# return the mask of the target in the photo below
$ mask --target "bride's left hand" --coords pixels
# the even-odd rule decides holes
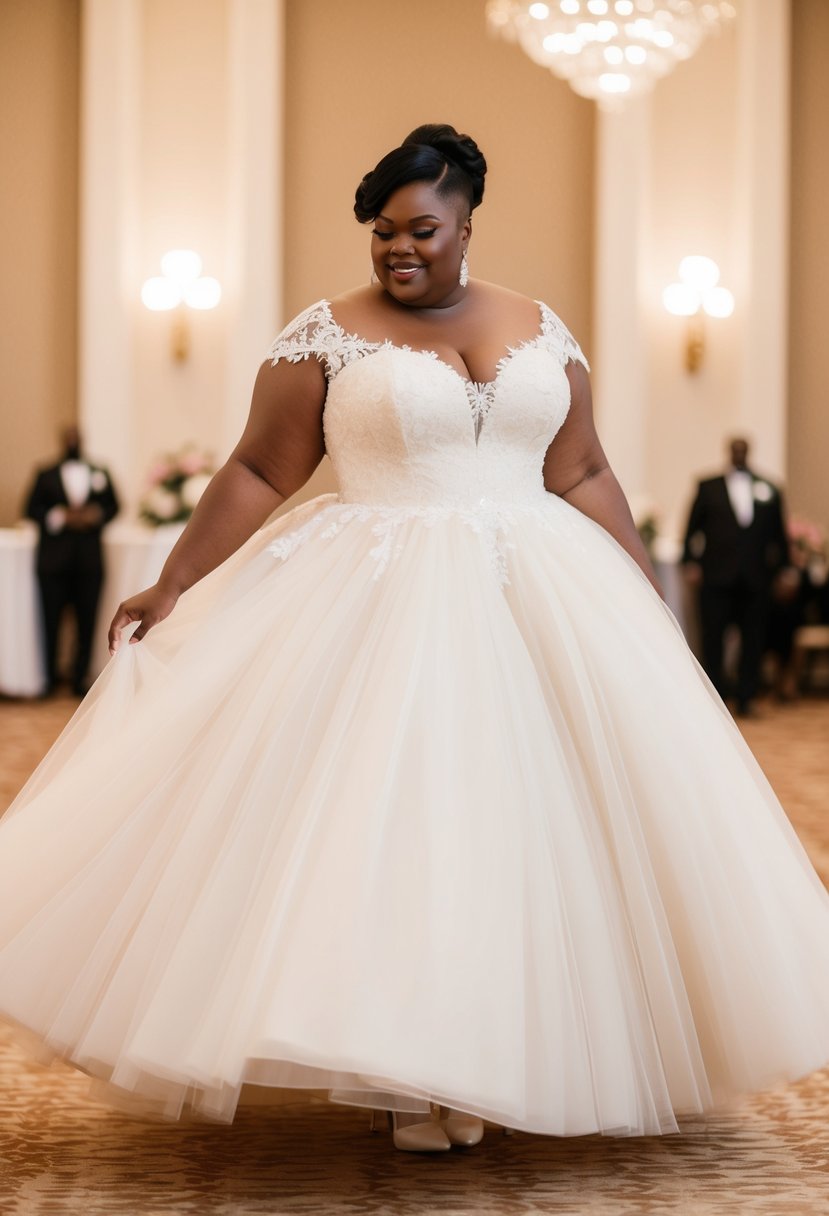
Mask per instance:
[[[111,622],[108,635],[109,649],[110,654],[114,655],[120,647],[122,630],[131,623],[138,621],[139,625],[129,640],[130,644],[139,642],[153,626],[163,620],[171,613],[177,602],[179,595],[156,584],[121,603]]]

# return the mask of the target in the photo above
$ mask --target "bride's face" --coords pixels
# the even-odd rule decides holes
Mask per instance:
[[[386,201],[372,228],[371,255],[377,277],[382,287],[399,302],[414,307],[445,307],[458,302],[466,290],[459,285],[459,274],[462,255],[468,243],[471,227],[462,198],[441,198],[429,183],[413,182],[394,192]]]

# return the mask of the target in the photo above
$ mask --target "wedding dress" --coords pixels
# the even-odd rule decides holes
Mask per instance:
[[[123,646],[0,826],[0,1011],[80,1067],[176,1115],[184,1105],[230,1119],[244,1083],[325,1093],[335,1100],[419,1111],[431,1100],[534,1132],[631,1134],[675,1132],[680,1117],[813,1070],[829,1060],[829,900],[764,777],[646,578],[604,530],[542,486],[542,458],[569,411],[568,359],[584,359],[565,327],[544,305],[536,338],[506,353],[491,384],[472,384],[433,353],[364,340],[341,330],[324,301],[299,316],[273,345],[271,360],[320,358],[328,380],[324,435],[340,490],[301,506],[266,528],[182,598],[174,613],[137,646]]]

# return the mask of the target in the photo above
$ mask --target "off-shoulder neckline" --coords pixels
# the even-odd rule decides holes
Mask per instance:
[[[470,376],[465,376],[452,364],[432,349],[412,347],[408,344],[395,343],[391,338],[380,341],[372,340],[347,329],[339,323],[333,315],[330,302],[326,297],[317,303],[322,306],[328,322],[334,326],[345,339],[350,339],[357,343],[365,350],[393,350],[420,355],[430,358],[449,370],[464,384],[481,393],[495,386],[502,372],[514,356],[521,351],[537,345],[546,335],[546,328],[549,323],[548,314],[553,315],[548,305],[538,300],[532,301],[537,305],[539,312],[539,320],[537,330],[531,337],[507,348],[496,364],[494,377],[490,380],[476,381]]]

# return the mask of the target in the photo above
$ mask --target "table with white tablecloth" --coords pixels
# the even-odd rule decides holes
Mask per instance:
[[[0,529],[0,694],[19,697],[37,696],[44,689],[45,677],[40,639],[41,611],[35,569],[37,530],[34,525],[23,524],[15,528]],[[182,530],[181,524],[152,528],[137,524],[113,523],[103,533],[105,577],[100,601],[90,675],[96,677],[109,659],[105,628],[122,600],[156,581],[166,558]]]
[[[36,696],[43,690],[45,679],[40,641],[40,604],[35,571],[36,527],[27,523],[15,528],[0,529],[0,694],[19,697]],[[90,676],[98,676],[108,660],[106,629],[118,605],[122,600],[155,582],[169,553],[182,530],[183,524],[150,528],[139,524],[116,522],[105,529],[103,536],[105,578],[100,601]],[[667,602],[684,628],[688,617],[679,567],[672,553],[656,554],[656,568],[663,585]]]

